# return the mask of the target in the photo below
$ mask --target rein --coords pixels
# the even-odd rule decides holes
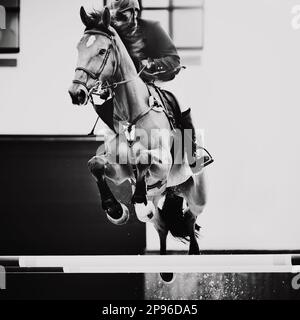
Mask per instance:
[[[101,86],[101,90],[104,90],[112,88],[115,89],[120,85],[126,84],[135,80],[136,78],[140,77],[140,76],[144,70],[145,70],[146,66],[143,66],[143,67],[135,77],[131,79],[119,81],[120,82],[115,82],[106,86]],[[95,92],[97,93],[92,93],[97,95],[99,93]],[[96,87],[95,85],[94,89]]]

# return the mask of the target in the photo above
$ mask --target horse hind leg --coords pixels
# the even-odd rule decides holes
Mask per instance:
[[[196,218],[192,212],[188,209],[188,210],[185,214],[185,218],[188,234],[190,239],[189,252],[188,254],[191,255],[199,255],[200,253],[200,251],[197,239],[196,232]]]
[[[159,213],[158,216],[155,220],[154,223],[155,228],[157,231],[159,236],[160,244],[160,255],[166,255],[167,253],[167,238],[169,230],[168,230],[166,226],[159,217]],[[160,273],[160,276],[162,280],[166,283],[170,284],[171,283],[175,280],[175,276],[173,273],[169,273],[163,272],[165,273]]]
[[[128,208],[124,205],[118,202],[114,196],[107,183],[105,176],[105,168],[107,161],[105,157],[97,156],[91,159],[88,163],[88,166],[91,172],[96,179],[98,188],[101,196],[103,210],[105,211],[110,222],[117,225],[123,225],[128,221],[129,217],[129,212]]]
[[[192,177],[185,183],[181,186],[178,189],[183,197],[184,197],[188,205],[188,208],[185,214],[186,220],[186,225],[188,233],[190,240],[189,255],[199,255],[200,253],[199,246],[197,241],[196,230],[196,220],[198,216],[202,213],[206,204],[206,194],[205,185],[204,174],[200,174]]]

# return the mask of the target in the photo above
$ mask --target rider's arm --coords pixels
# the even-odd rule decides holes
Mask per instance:
[[[159,22],[151,22],[151,28],[148,28],[147,37],[147,51],[149,57],[150,67],[147,71],[151,73],[159,73],[156,77],[160,80],[167,81],[173,79],[180,69],[180,58],[178,54],[177,50],[173,42],[169,36],[164,30],[161,26]]]

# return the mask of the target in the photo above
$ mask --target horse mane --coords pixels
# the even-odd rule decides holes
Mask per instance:
[[[143,52],[145,45],[142,34],[140,26],[138,24],[138,28],[134,35],[129,35],[128,26],[118,24],[115,18],[112,17],[111,25],[116,31],[121,39],[127,50],[135,65],[138,66],[139,62],[140,61],[146,58]],[[109,29],[105,28],[101,22],[102,20],[103,10],[99,11],[95,10],[89,14],[90,18],[92,22],[90,26],[86,30],[94,29],[98,30],[103,31],[111,35],[112,32]]]

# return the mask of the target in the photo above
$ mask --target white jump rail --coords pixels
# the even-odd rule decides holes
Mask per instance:
[[[282,254],[273,254],[245,255],[238,254],[234,255],[211,255],[189,256],[178,255],[160,256],[155,255],[135,256],[31,256],[5,257],[11,259],[18,259],[19,268],[63,268],[65,273],[158,273],[162,272],[185,273],[296,273],[300,272],[300,255]],[[6,258],[0,256],[0,264],[2,259]]]

